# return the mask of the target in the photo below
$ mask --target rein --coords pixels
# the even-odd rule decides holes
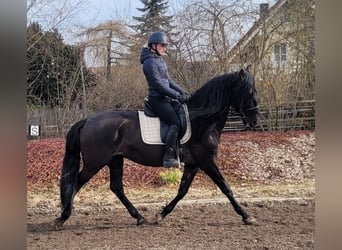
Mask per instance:
[[[259,105],[257,105],[257,106],[249,108],[250,109],[246,109],[246,111],[252,111],[259,108]]]

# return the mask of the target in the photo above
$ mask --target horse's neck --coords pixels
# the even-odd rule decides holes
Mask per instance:
[[[221,134],[226,123],[228,115],[228,111],[223,111],[220,115],[216,114],[206,118],[201,119],[201,118],[196,120],[195,122],[192,122],[192,127],[193,131],[192,134],[198,137],[202,137],[206,135],[210,135],[212,131],[216,131],[219,135]]]
[[[215,122],[215,129],[219,132],[217,133],[221,134],[226,123],[228,115],[229,114],[225,112],[225,113],[221,115],[218,117],[217,118]]]

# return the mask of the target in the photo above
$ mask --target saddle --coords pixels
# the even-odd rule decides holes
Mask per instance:
[[[151,105],[149,103],[147,97],[144,100],[144,107],[143,111],[139,111],[139,119],[141,132],[144,142],[148,144],[164,144],[169,126],[165,123],[159,119],[152,109]],[[182,145],[190,139],[191,135],[191,127],[187,107],[185,104],[181,104],[175,100],[170,102],[176,112],[179,119],[181,125],[178,137],[178,139]]]

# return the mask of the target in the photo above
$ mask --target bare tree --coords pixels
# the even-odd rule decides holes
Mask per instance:
[[[130,108],[135,109],[141,107],[146,90],[146,85],[139,60],[140,48],[132,54],[132,45],[135,41],[132,35],[132,31],[129,26],[119,21],[112,21],[97,25],[96,27],[88,28],[80,34],[84,40],[83,45],[86,49],[86,55],[88,62],[88,66],[91,61],[93,70],[98,76],[98,81],[95,89],[90,93],[88,105],[89,109],[96,111],[102,111],[115,108],[126,109]]]
[[[78,10],[84,3],[87,0],[75,0],[71,1],[65,0],[27,0],[27,10],[26,8],[27,16],[27,23],[29,24],[35,22],[42,24],[44,29],[48,31],[55,29],[62,29],[63,25],[67,25],[69,20],[73,17]],[[39,41],[40,37],[36,37],[38,38],[32,38],[36,41]],[[33,42],[30,48],[29,46],[27,49],[28,51],[34,44]]]
[[[180,32],[173,56],[174,63],[172,68],[175,75],[180,82],[192,91],[200,86],[206,80],[217,74],[225,73],[230,70],[228,62],[228,53],[235,41],[241,36],[243,31],[246,30],[245,24],[255,19],[255,11],[249,7],[252,1],[239,1],[235,0],[229,1],[206,0],[204,1],[195,1],[183,9],[176,17],[177,26]]]
[[[290,114],[281,113],[280,110],[292,108],[296,114],[297,104],[304,100],[314,100],[314,26],[314,6],[313,1],[309,0],[297,1],[289,0],[287,1],[282,1],[279,10],[273,14],[268,18],[260,18],[258,22],[260,28],[257,34],[240,52],[240,61],[238,65],[253,64],[258,86],[258,92],[261,104],[268,110],[267,127],[277,129]]]
[[[128,50],[131,43],[130,38],[130,34],[126,25],[119,21],[111,21],[104,23],[100,24],[95,27],[91,28],[87,28],[84,32],[81,32],[80,36],[85,36],[86,53],[91,53],[96,56],[92,58],[99,58],[98,65],[106,67],[106,76],[108,80],[111,75],[111,69],[113,64],[124,64],[127,59]]]

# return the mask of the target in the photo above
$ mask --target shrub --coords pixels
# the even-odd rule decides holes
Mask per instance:
[[[159,173],[159,177],[161,184],[168,185],[175,185],[180,183],[182,175],[182,171],[178,169],[167,169],[169,170],[162,171]]]

